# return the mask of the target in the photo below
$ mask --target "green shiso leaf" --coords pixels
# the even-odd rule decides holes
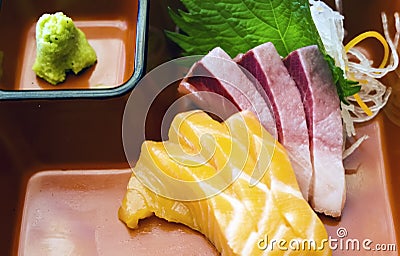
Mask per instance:
[[[183,33],[166,31],[167,36],[181,47],[184,55],[203,55],[218,46],[225,50],[231,57],[235,57],[238,53],[243,53],[256,46],[266,42],[272,42],[281,56],[285,57],[291,52],[304,46],[317,45],[324,55],[331,69],[340,100],[347,103],[345,98],[354,94],[360,90],[360,86],[355,86],[357,82],[346,80],[343,71],[334,64],[334,60],[326,54],[323,44],[312,18],[308,0],[218,0],[181,0],[188,12],[180,10],[176,13],[170,9],[169,13],[172,19]]]
[[[281,56],[285,56],[292,51],[301,47],[314,44],[320,44],[319,35],[315,33],[316,29],[311,17],[308,0],[293,1],[279,0],[262,1],[246,0],[224,0],[220,1],[212,0],[181,0],[187,9],[187,13],[180,10],[177,14],[170,9],[170,16],[179,28],[187,34],[181,34],[167,31],[167,35],[183,49],[185,55],[192,55],[205,54],[213,48],[219,46],[225,50],[229,55],[233,57],[240,53],[245,52],[254,47],[268,41],[273,43]]]
[[[332,72],[333,79],[336,86],[337,92],[340,99],[343,103],[348,104],[348,102],[346,98],[355,94],[359,92],[361,88],[361,87],[357,81],[355,81],[349,80],[344,78],[344,74],[343,70],[339,67],[335,66],[335,60],[330,56],[326,54],[324,56]]]

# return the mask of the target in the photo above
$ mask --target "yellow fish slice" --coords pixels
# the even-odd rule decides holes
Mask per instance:
[[[233,115],[223,123],[217,122],[200,110],[178,114],[173,121],[169,133],[169,142],[144,142],[141,155],[135,167],[119,212],[119,218],[132,228],[136,228],[139,220],[154,214],[169,221],[182,223],[204,234],[223,255],[331,255],[326,231],[322,223],[301,195],[291,164],[284,148],[267,133],[253,114],[246,111]],[[285,241],[278,248],[277,241]]]

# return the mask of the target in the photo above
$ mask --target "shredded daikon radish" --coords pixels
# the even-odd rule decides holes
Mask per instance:
[[[352,122],[362,122],[370,120],[378,114],[381,109],[385,106],[389,98],[391,92],[391,88],[388,88],[377,79],[381,78],[389,72],[394,71],[397,67],[399,63],[399,58],[396,50],[399,41],[400,29],[400,21],[398,13],[395,13],[396,34],[392,42],[388,29],[388,23],[386,15],[382,12],[382,22],[386,41],[390,48],[391,57],[390,62],[386,67],[384,62],[378,68],[372,67],[373,63],[361,52],[354,48],[349,50],[349,53],[358,59],[359,63],[349,62],[348,65],[347,76],[351,79],[359,81],[361,89],[358,95],[368,107],[372,114],[370,114],[357,103],[357,99],[353,96],[348,98],[349,102],[354,105],[354,109],[351,112]]]
[[[368,139],[368,135],[363,135],[362,137],[358,139],[348,148],[343,151],[343,155],[342,158],[344,159],[351,155],[362,143],[363,142],[367,139]]]
[[[352,104],[347,105],[342,102],[341,103],[341,113],[344,125],[344,130],[348,137],[355,136],[356,134],[354,125],[352,119],[351,112],[354,112],[354,105]]]
[[[375,31],[367,31],[357,36],[345,45],[345,52],[347,52],[354,47],[359,43],[364,40],[368,38],[375,38],[379,41],[380,41],[382,45],[384,48],[384,56],[379,68],[384,68],[389,58],[389,46],[385,38],[379,33]]]
[[[384,39],[378,32],[372,31],[362,34],[346,48],[343,44],[344,33],[343,20],[343,16],[338,12],[333,10],[321,1],[310,0],[311,11],[314,22],[319,32],[327,53],[335,59],[335,64],[345,71],[345,76],[349,79],[358,81],[362,87],[360,91],[357,95],[346,98],[351,105],[341,104],[341,111],[345,129],[347,136],[355,136],[355,132],[354,123],[363,122],[370,120],[377,115],[382,108],[386,105],[392,89],[388,88],[376,79],[382,78],[389,72],[394,71],[399,64],[399,58],[396,50],[397,48],[400,36],[400,21],[398,12],[394,14],[396,31],[393,41],[389,33],[388,22],[386,14],[381,15],[384,33]],[[362,40],[370,37],[373,37],[379,40],[383,45],[385,52],[382,64],[378,67],[373,66],[374,63],[360,51],[353,47]],[[341,1],[335,1],[337,10],[341,11]],[[347,54],[351,54],[355,60],[351,62],[348,58]],[[388,58],[389,55],[389,64],[386,63]]]
[[[360,91],[358,94],[365,104],[367,104],[369,109],[372,113],[372,115],[368,115],[357,103],[355,97],[347,97],[350,104],[354,105],[354,109],[351,111],[352,121],[356,123],[364,122],[370,120],[378,114],[381,108],[385,106],[389,98],[391,92],[391,88],[388,88],[384,85],[378,80],[371,77],[365,74],[359,72],[357,73],[352,73],[352,79],[358,80],[362,86]]]
[[[341,0],[335,0],[335,4],[336,10],[340,13],[342,13],[342,5],[343,7],[342,2]]]
[[[343,43],[344,35],[344,30],[343,21],[344,17],[339,13],[333,10],[322,1],[318,1],[310,0],[310,6],[311,14],[324,46],[326,51],[331,57],[335,59],[335,64],[343,70],[347,69],[346,68],[346,63],[348,62]]]

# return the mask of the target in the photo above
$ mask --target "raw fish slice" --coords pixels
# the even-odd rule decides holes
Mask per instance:
[[[129,227],[135,228],[139,219],[144,218],[152,213],[167,220],[182,223],[203,233],[216,247],[222,255],[280,255],[284,253],[292,255],[332,255],[329,246],[320,246],[328,239],[326,231],[321,221],[303,198],[298,185],[288,157],[284,149],[271,135],[267,133],[252,112],[248,111],[233,115],[223,125],[199,112],[181,114],[172,122],[172,126],[179,124],[170,131],[172,141],[164,142],[144,142],[141,155],[135,168],[119,213],[120,218],[127,223]],[[203,200],[181,201],[166,197],[156,193],[141,183],[143,177],[138,181],[136,174],[145,174],[157,168],[170,177],[179,178],[183,181],[195,181],[191,190],[206,188],[207,184],[202,181],[207,178],[220,175],[221,170],[219,165],[228,166],[234,177],[239,167],[230,161],[223,160],[202,162],[209,157],[208,151],[211,147],[216,153],[212,157],[245,160],[237,178],[230,181],[230,185],[218,193]],[[293,241],[315,241],[318,248],[314,251],[294,249],[283,252],[269,243],[273,239],[283,239],[288,242]],[[263,174],[255,184],[249,185],[255,168],[264,168]],[[202,143],[202,128],[213,138],[216,145],[212,145],[207,141]],[[154,187],[164,186],[163,189],[174,190],[179,188],[167,186],[170,184],[161,182]],[[232,147],[219,145],[231,136]],[[195,153],[184,163],[185,156],[178,153],[185,154],[189,152]],[[174,145],[183,149],[173,151],[172,155],[168,150]],[[235,151],[246,149],[248,154],[243,156]],[[269,159],[266,164],[258,164],[257,159]],[[185,133],[185,140],[180,139],[181,133]],[[206,152],[206,157],[201,158],[201,152]],[[156,179],[151,176],[150,181]],[[170,146],[164,145],[171,142]],[[161,188],[157,192],[163,192]],[[194,164],[197,160],[199,165]],[[201,146],[206,149],[197,148]]]
[[[227,113],[234,113],[241,110],[250,110],[256,114],[267,131],[276,136],[276,125],[269,100],[264,90],[255,78],[246,75],[246,70],[235,63],[226,52],[219,47],[217,47],[212,50],[199,61],[192,66],[187,75],[182,81],[179,86],[179,91],[183,93],[194,93],[203,91],[215,93],[224,97],[233,103],[238,108],[233,112],[233,107],[220,101],[216,101],[215,98],[206,96],[204,97],[200,94],[193,94],[194,101],[203,109],[210,109],[215,110],[216,115],[223,116]]]
[[[332,76],[328,64],[316,45],[304,47],[293,52],[283,61],[287,67],[289,72],[295,81],[299,89],[303,99],[309,131],[310,141],[310,149],[314,170],[311,192],[311,203],[314,209],[319,212],[336,217],[340,216],[344,205],[346,196],[345,179],[345,172],[342,159],[343,149],[343,129],[340,108],[340,102]]]
[[[308,131],[304,108],[299,90],[287,70],[273,44],[269,42],[260,45],[250,50],[244,54],[239,55],[235,60],[237,63],[247,69],[253,76],[257,78],[261,85],[264,89],[271,103],[276,122],[278,138],[279,142],[285,147],[290,155],[293,159],[292,163],[300,188],[305,199],[308,200],[308,196],[310,187],[313,170],[310,156]]]

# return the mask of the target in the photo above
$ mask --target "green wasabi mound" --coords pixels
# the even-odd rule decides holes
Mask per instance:
[[[54,85],[63,82],[66,78],[66,73],[72,71],[77,74],[83,69],[92,65],[96,62],[97,58],[95,51],[88,42],[84,33],[74,25],[72,19],[60,12],[53,14],[43,14],[39,19],[36,26],[36,40],[37,54],[32,70],[40,77]]]

